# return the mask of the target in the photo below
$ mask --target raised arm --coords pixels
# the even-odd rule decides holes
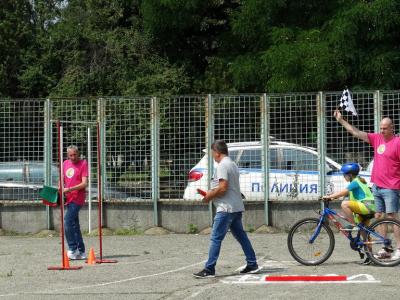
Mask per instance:
[[[337,108],[334,113],[334,116],[339,123],[352,135],[357,138],[369,143],[368,135],[367,133],[362,131],[348,123],[346,120],[344,120],[339,110]]]

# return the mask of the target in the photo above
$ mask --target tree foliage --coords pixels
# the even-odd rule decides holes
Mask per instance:
[[[230,92],[275,92],[337,90],[347,86],[360,89],[399,89],[400,71],[400,2],[395,0],[209,0],[67,0],[1,0],[0,9],[0,97],[24,97],[122,95],[126,96]]]

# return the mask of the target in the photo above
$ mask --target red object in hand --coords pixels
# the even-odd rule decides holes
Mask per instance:
[[[200,195],[205,196],[206,196],[207,192],[203,190],[199,189],[197,189],[197,191]]]

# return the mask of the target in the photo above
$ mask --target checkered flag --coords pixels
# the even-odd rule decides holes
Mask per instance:
[[[340,107],[344,107],[345,111],[351,112],[354,116],[357,116],[357,113],[352,100],[350,92],[348,89],[345,89],[342,94],[340,101]]]

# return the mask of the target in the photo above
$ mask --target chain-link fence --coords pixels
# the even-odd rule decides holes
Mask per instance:
[[[359,162],[363,169],[363,174],[368,180],[373,152],[369,145],[351,136],[332,116],[339,103],[342,92],[323,92],[319,93],[287,94],[213,95],[180,96],[159,98],[143,97],[130,98],[44,99],[0,99],[0,200],[38,200],[38,191],[44,183],[56,185],[58,161],[57,155],[58,137],[55,122],[60,121],[63,128],[63,143],[65,147],[71,144],[77,145],[85,159],[90,159],[91,165],[92,198],[96,200],[98,160],[102,162],[104,201],[149,201],[170,200],[189,201],[202,199],[196,188],[207,189],[212,185],[213,165],[209,151],[211,142],[215,139],[223,139],[229,143],[230,156],[239,165],[241,190],[245,201],[308,200],[315,199],[321,194],[342,188],[346,185],[338,170],[343,162],[354,161]],[[399,123],[399,91],[364,91],[351,93],[359,116],[342,111],[343,116],[353,125],[366,132],[379,131],[379,122],[384,116],[392,117],[397,130]]]

